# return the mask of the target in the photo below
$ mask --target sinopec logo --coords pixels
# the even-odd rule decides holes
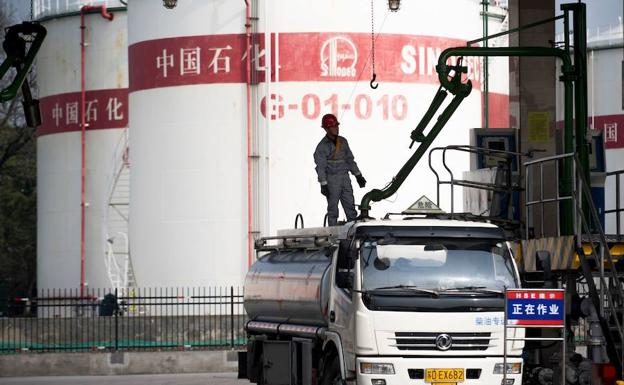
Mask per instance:
[[[357,62],[357,49],[351,40],[345,37],[334,37],[329,39],[322,45],[320,53],[321,63],[321,76],[328,77],[356,77],[356,72],[355,66]]]

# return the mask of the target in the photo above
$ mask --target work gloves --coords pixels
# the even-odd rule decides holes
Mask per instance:
[[[356,176],[356,179],[359,186],[361,188],[365,187],[366,183],[366,180],[361,174]],[[329,194],[329,188],[327,184],[322,184],[321,187],[321,194],[327,197]]]
[[[366,184],[366,181],[364,177],[360,174],[361,175],[357,175],[356,178],[358,184],[360,188],[364,188]]]

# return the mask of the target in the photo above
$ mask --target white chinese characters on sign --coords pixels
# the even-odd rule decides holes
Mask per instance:
[[[168,67],[173,67],[174,65],[174,59],[173,54],[169,55],[167,55],[167,50],[163,48],[162,55],[157,57],[156,59],[156,63],[157,69],[161,69],[162,67],[162,74],[164,78],[167,78],[168,74]]]
[[[557,296],[553,293],[544,293],[526,292],[522,293],[517,291],[514,295],[516,299],[553,299]]]
[[[179,53],[179,73],[181,76],[190,75],[201,75],[201,51],[200,47],[193,47],[191,48],[180,48]],[[208,70],[215,74],[220,73],[230,73],[231,69],[231,57],[225,53],[232,50],[232,45],[227,45],[223,47],[213,47],[208,49],[213,55],[207,66]],[[167,49],[163,49],[161,54],[156,57],[156,67],[165,79],[171,74],[169,70],[175,68],[176,58],[174,53],[169,54]],[[257,53],[257,57],[264,55],[264,49],[261,53]]]
[[[604,123],[605,141],[607,143],[616,143],[617,141],[617,125],[616,121],[611,123]]]
[[[196,47],[191,49],[183,48],[180,49],[180,75],[193,74],[200,74],[200,47]]]
[[[223,51],[228,51],[233,48],[229,45],[225,46],[227,47],[213,48],[208,49],[214,52],[214,56],[212,60],[208,66],[209,70],[211,67],[214,74],[218,73],[220,71],[227,73],[231,72],[230,71],[230,56],[225,56],[221,57]]]
[[[67,125],[74,124],[78,124],[78,102],[72,102],[70,103],[66,103],[66,123]]]
[[[63,117],[63,111],[62,109],[57,102],[52,110],[52,116],[55,121],[55,126],[58,127],[59,127],[59,122]]]
[[[108,113],[108,119],[109,121],[116,120],[123,120],[123,116],[122,109],[123,103],[119,101],[117,97],[111,97],[108,101],[106,109]]]
[[[551,304],[548,308],[545,304],[539,304],[536,306],[533,304],[513,304],[512,313],[514,315],[532,315],[536,314],[541,315],[548,315],[546,314],[556,315],[560,314],[559,311],[559,306],[555,304]]]
[[[98,102],[97,98],[93,100],[87,101],[86,112],[86,118],[87,122],[96,121],[97,121],[97,110],[96,103],[99,103]]]
[[[254,50],[254,54],[252,57],[252,63],[254,63],[254,68],[256,71],[260,71],[264,69],[264,63],[261,64],[261,59],[263,59],[265,55],[265,49],[260,50],[260,45],[258,44],[254,44],[253,46]],[[244,61],[247,57],[248,53],[247,49],[242,56],[240,61]]]

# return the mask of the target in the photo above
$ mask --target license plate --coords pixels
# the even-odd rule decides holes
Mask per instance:
[[[449,383],[464,382],[464,369],[458,368],[449,368],[447,369],[426,369],[425,374],[425,381],[432,383]]]

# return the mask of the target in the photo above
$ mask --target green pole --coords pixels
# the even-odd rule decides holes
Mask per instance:
[[[563,76],[569,77],[570,81],[564,83],[564,153],[569,154],[574,152],[574,145],[573,108],[572,108],[574,101],[572,81],[576,79],[576,75],[571,73]],[[574,228],[574,212],[573,201],[569,200],[563,200],[561,204],[560,220],[561,224],[560,229],[562,235],[573,235],[575,231]],[[565,158],[563,162],[563,173],[559,188],[561,192],[561,196],[571,196],[576,187],[573,184],[572,168],[573,159]],[[570,51],[569,36],[570,32],[569,23],[569,19],[567,10],[561,6],[564,11],[564,48],[568,55]]]
[[[488,81],[489,73],[489,64],[488,57],[484,57],[483,90],[483,128],[489,128],[489,85]],[[488,36],[488,10],[489,0],[482,1],[483,9],[483,34],[484,38]],[[488,47],[488,39],[483,40],[483,47],[486,48]]]

